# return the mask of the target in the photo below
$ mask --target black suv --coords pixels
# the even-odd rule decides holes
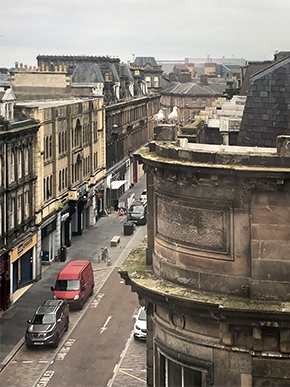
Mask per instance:
[[[134,223],[138,225],[145,225],[147,221],[147,204],[139,201],[135,201],[130,207],[127,211],[127,221],[130,222]]]
[[[58,346],[60,338],[64,332],[68,330],[69,322],[69,308],[67,303],[63,300],[47,300],[37,309],[32,319],[27,321],[29,325],[26,331],[25,338],[27,348],[38,345],[38,346],[51,345],[56,348]]]

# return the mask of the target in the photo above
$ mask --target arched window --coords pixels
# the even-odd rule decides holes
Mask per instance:
[[[154,87],[157,88],[159,87],[159,79],[156,75],[154,78]]]
[[[65,132],[64,135],[64,149],[66,153],[67,150],[67,132]]]
[[[65,169],[65,187],[67,187],[68,183],[67,185],[68,171],[67,166]]]
[[[151,77],[150,76],[146,76],[145,79],[145,81],[147,85],[147,87],[151,87]]]

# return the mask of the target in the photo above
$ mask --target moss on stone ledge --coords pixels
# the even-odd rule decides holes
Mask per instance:
[[[251,300],[251,299],[222,294],[216,294],[199,290],[191,289],[156,276],[153,271],[151,266],[146,265],[146,256],[147,238],[145,238],[138,248],[131,251],[127,258],[119,270],[120,275],[124,278],[124,275],[129,278],[131,283],[144,290],[165,298],[178,299],[192,303],[205,304],[217,307],[218,309],[223,310],[242,312],[276,313],[277,314],[290,313],[290,303],[275,301]]]

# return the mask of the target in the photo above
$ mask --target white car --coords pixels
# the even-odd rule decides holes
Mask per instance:
[[[147,190],[145,190],[147,189],[143,190],[140,196],[140,200],[143,204],[144,203],[147,201]]]
[[[134,316],[136,319],[134,326],[134,338],[145,339],[146,341],[147,335],[147,317],[146,312],[144,307],[141,307],[138,312],[136,316]]]

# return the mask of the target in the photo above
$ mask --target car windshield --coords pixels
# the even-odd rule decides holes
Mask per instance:
[[[80,281],[78,280],[57,280],[55,286],[55,290],[58,291],[74,291],[79,290],[80,286]]]
[[[143,321],[146,320],[146,312],[143,308],[140,312],[138,319]]]
[[[32,320],[32,324],[40,325],[41,324],[51,324],[55,322],[55,315],[53,314],[35,314]]]
[[[132,213],[137,214],[143,214],[144,210],[144,208],[141,204],[140,206],[132,206],[129,211]]]

